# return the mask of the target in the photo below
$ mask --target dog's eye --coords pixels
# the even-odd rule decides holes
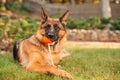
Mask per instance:
[[[50,29],[51,26],[48,24],[45,26],[45,29]]]
[[[55,30],[60,30],[60,27],[56,24],[53,25]]]

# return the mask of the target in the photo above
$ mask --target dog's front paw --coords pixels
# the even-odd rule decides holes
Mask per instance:
[[[68,73],[64,75],[66,75],[66,78],[68,78],[68,80],[73,80],[73,77]]]

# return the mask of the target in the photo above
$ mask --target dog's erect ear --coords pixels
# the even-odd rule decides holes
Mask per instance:
[[[68,18],[69,14],[69,10],[68,10],[62,15],[64,16],[60,17],[60,22],[61,22],[65,25],[66,25]]]
[[[47,19],[48,16],[46,14],[42,6],[41,9],[41,20],[43,24]]]

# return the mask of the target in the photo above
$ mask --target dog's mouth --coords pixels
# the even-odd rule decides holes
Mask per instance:
[[[51,43],[48,44],[52,46],[53,46],[57,44],[58,41],[54,41]]]
[[[52,40],[52,44],[55,45],[58,43],[58,37],[56,36],[51,37],[47,36],[48,38]]]
[[[58,38],[60,38],[56,35],[58,34],[52,33],[46,33],[42,36],[46,36],[50,41],[49,43],[52,45],[56,45],[58,42]]]

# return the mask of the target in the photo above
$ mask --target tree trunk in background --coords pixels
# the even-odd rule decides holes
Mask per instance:
[[[101,0],[102,6],[102,16],[106,18],[110,18],[111,16],[111,9],[110,4],[110,0]]]
[[[71,4],[74,5],[75,5],[75,0],[70,0]]]

